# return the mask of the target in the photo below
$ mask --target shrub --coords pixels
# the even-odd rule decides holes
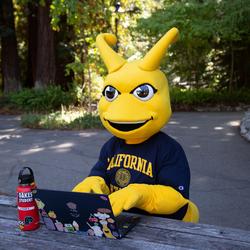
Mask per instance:
[[[170,97],[172,105],[190,105],[192,106],[215,105],[219,104],[235,106],[243,103],[246,104],[250,104],[250,91],[244,90],[239,90],[231,92],[225,91],[226,90],[221,91],[217,91],[209,89],[203,89],[185,90],[178,88],[171,88],[170,91]]]
[[[13,93],[9,95],[10,102],[25,111],[29,112],[33,111],[34,112],[47,112],[60,109],[61,105],[69,106],[69,105],[74,103],[74,97],[71,93],[63,91],[60,86],[49,86],[48,88],[44,89],[25,89],[21,91]]]

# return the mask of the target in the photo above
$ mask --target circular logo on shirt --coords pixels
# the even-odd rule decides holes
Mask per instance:
[[[130,181],[131,177],[131,176],[130,172],[126,169],[120,168],[122,169],[118,169],[115,175],[115,180],[117,184],[121,187],[124,187],[128,185]]]

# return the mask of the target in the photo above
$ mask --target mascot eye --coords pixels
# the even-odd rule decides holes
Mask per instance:
[[[103,95],[105,96],[106,100],[111,102],[112,101],[117,97],[119,93],[118,90],[113,87],[109,85],[108,86],[107,85],[103,91]]]
[[[143,84],[141,85],[132,91],[132,94],[137,98],[143,101],[146,101],[152,98],[154,94],[157,90],[152,86],[149,84]]]

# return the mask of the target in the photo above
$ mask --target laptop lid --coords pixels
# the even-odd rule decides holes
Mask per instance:
[[[119,230],[116,220],[113,214],[108,195],[89,193],[83,193],[59,191],[42,189],[37,189],[34,195],[37,204],[42,218],[47,228],[51,230],[89,235],[94,236],[110,238],[120,238],[132,228],[136,224],[137,220],[136,218],[128,220],[125,224],[125,226],[121,226],[121,230]]]

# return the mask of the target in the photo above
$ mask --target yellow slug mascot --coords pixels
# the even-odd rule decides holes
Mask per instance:
[[[171,115],[171,111],[168,82],[164,74],[159,68],[161,59],[165,54],[169,45],[177,40],[179,32],[177,28],[173,28],[166,33],[146,55],[143,59],[131,62],[127,62],[110,47],[116,44],[116,37],[111,34],[102,34],[98,35],[96,42],[102,58],[109,72],[106,78],[102,97],[99,103],[99,111],[101,120],[106,129],[115,135],[102,147],[98,161],[92,169],[88,177],[76,186],[72,191],[79,192],[91,192],[109,194],[112,207],[115,216],[119,215],[123,210],[152,214],[190,222],[199,222],[199,213],[196,205],[189,200],[190,171],[185,154],[180,144],[160,130],[168,121]]]

